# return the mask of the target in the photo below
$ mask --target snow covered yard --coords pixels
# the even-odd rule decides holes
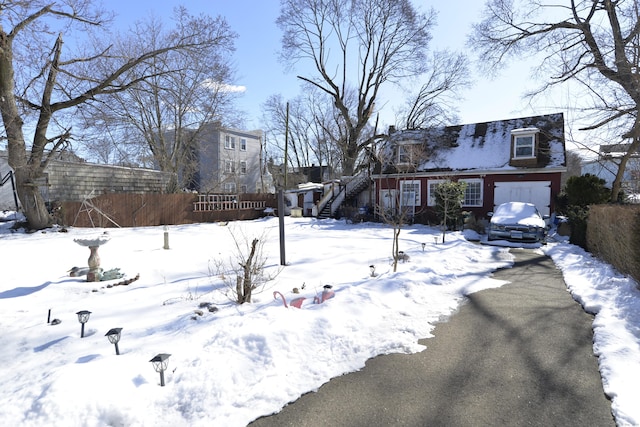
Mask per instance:
[[[507,247],[472,244],[460,233],[448,233],[446,244],[434,244],[438,230],[416,225],[401,231],[401,249],[411,257],[392,274],[390,262],[392,232],[385,224],[348,224],[338,221],[286,217],[286,267],[280,267],[277,217],[253,221],[169,227],[170,250],[163,250],[163,227],[109,229],[110,241],[98,250],[105,269],[119,268],[130,277],[140,274],[140,279],[126,286],[106,287],[120,280],[87,284],[82,277],[68,277],[70,267],[86,265],[89,251],[72,240],[100,235],[103,229],[70,229],[64,234],[53,229],[32,234],[9,232],[8,223],[0,224],[0,325],[3,347],[0,358],[0,416],[4,425],[101,426],[184,426],[211,425],[242,426],[259,417],[279,410],[282,406],[336,376],[362,368],[366,360],[378,354],[418,352],[424,349],[416,340],[429,336],[436,323],[451,315],[469,293],[505,284],[490,277],[493,271],[513,264]],[[614,398],[613,407],[619,425],[640,425],[640,410],[636,409],[637,394],[632,388],[640,379],[638,354],[639,317],[635,284],[572,245],[557,242],[543,248],[563,270],[570,291],[588,310],[595,313],[596,350],[607,393]],[[253,303],[239,306],[230,301],[220,263],[233,261],[233,236],[265,237],[266,272],[274,279],[254,294]],[[171,353],[164,388],[149,361],[158,353]],[[306,297],[301,309],[286,307],[272,296],[276,290],[287,298]],[[108,329],[123,327],[118,356],[105,336]],[[313,297],[321,293],[324,285],[331,285],[336,296],[322,304],[313,304]],[[86,309],[92,312],[82,339],[76,313]],[[210,301],[218,310],[212,313],[198,306]],[[61,319],[60,325],[46,324],[49,308],[53,319]]]

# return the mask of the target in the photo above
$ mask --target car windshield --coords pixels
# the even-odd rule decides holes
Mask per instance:
[[[513,223],[529,225],[539,225],[541,218],[535,206],[528,203],[513,202],[511,203],[507,203],[500,205],[492,217],[491,222],[498,223]]]

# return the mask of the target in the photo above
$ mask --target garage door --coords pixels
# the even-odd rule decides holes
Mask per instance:
[[[503,203],[515,201],[533,203],[542,215],[550,215],[551,181],[526,181],[524,182],[498,182],[495,184],[494,199],[494,208]]]

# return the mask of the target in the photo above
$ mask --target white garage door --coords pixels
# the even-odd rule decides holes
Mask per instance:
[[[542,215],[550,215],[551,185],[550,181],[527,181],[523,182],[498,182],[495,184],[494,199],[494,208],[503,203],[515,201],[533,203]]]

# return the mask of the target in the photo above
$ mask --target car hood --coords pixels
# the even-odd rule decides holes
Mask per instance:
[[[541,227],[544,228],[546,225],[545,221],[540,217],[533,205],[521,203],[502,204],[496,211],[492,217],[490,222],[493,224],[508,225],[521,225]]]

